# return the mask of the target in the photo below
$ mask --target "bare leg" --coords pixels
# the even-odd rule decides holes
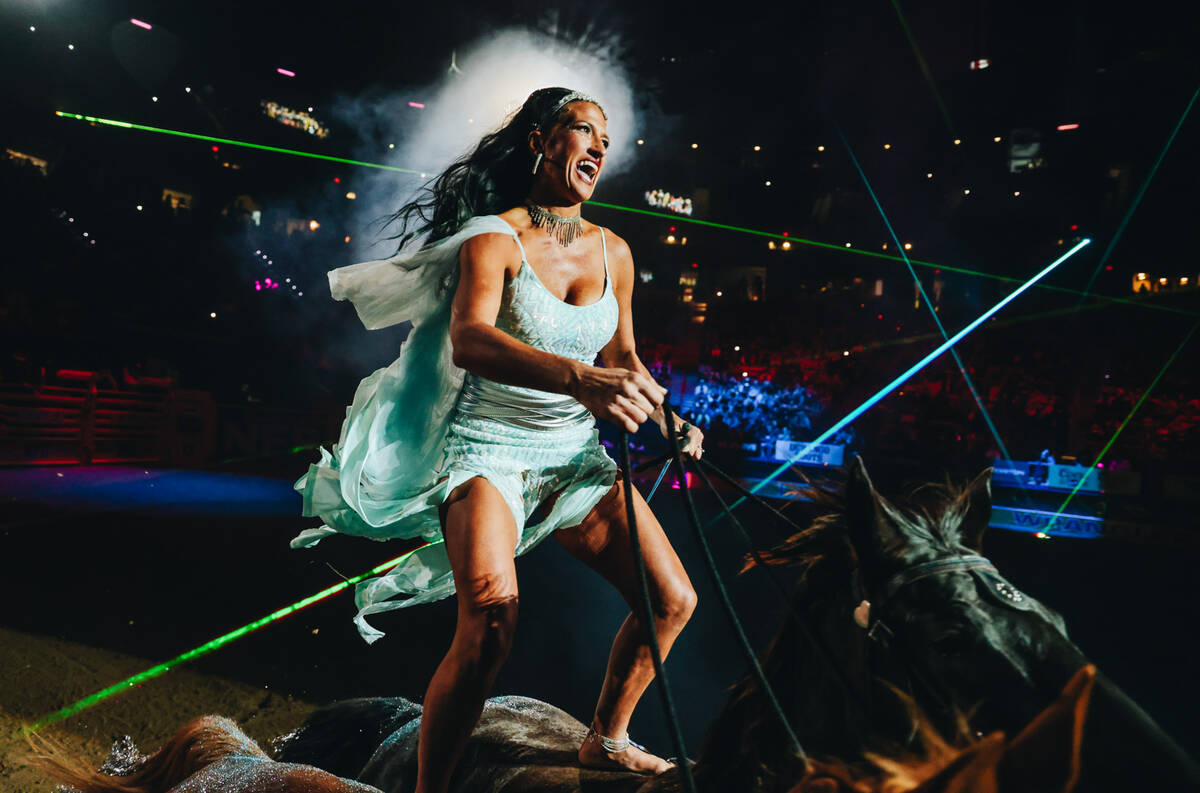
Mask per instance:
[[[443,531],[455,581],[459,606],[456,631],[452,644],[430,682],[424,700],[418,747],[418,775],[415,793],[445,793],[462,752],[482,712],[483,704],[510,649],[516,622],[518,600],[514,559],[517,531],[511,512],[494,486],[480,478],[474,478],[456,488],[444,504],[442,514]]]
[[[632,611],[618,631],[610,653],[605,679],[595,712],[592,726],[602,735],[619,740],[625,737],[633,711],[655,674],[650,649],[644,638],[637,578],[629,537],[622,484],[618,482],[579,527],[554,532],[557,539],[567,550],[619,589]],[[696,606],[696,594],[664,532],[640,495],[635,490],[634,501],[640,541],[646,565],[657,639],[664,659]],[[619,766],[643,772],[659,773],[670,767],[665,760],[631,746],[620,753],[607,753],[597,740],[583,744],[578,755],[582,764]]]

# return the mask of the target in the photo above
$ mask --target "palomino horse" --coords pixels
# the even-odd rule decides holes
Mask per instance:
[[[1081,736],[1095,669],[1087,666],[1075,675],[1060,698],[1010,742],[999,732],[957,749],[936,733],[913,707],[923,752],[901,758],[870,755],[870,765],[814,760],[789,793],[1068,793],[1078,776]],[[31,761],[81,793],[378,793],[380,789],[344,779],[310,766],[273,761],[230,720],[209,715],[189,722],[160,750],[148,758],[142,757],[128,738],[117,741],[102,772],[95,772],[44,740]],[[554,748],[536,745],[546,730],[534,728],[535,735],[508,735],[500,743],[510,748],[519,741],[530,752],[524,757],[510,757],[508,763],[482,762],[478,754],[471,758],[472,772],[455,782],[453,790],[506,791],[634,791],[641,793],[678,789],[678,776],[667,774],[651,779],[630,774],[606,774],[600,777],[564,767],[562,755],[572,755],[569,743],[556,762]],[[411,790],[412,779],[401,767],[397,787],[388,790]],[[394,719],[398,702],[391,701],[391,716],[372,723],[371,732]],[[502,718],[487,720],[511,731],[515,720]],[[547,706],[534,706],[527,712],[545,716]],[[486,766],[491,767],[488,776],[478,773]],[[346,717],[353,709],[339,708]]]

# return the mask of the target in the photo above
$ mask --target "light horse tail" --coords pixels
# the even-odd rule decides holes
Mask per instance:
[[[27,763],[81,793],[165,793],[198,771],[221,759],[235,755],[268,761],[270,757],[230,719],[210,715],[194,719],[182,726],[168,742],[126,776],[112,776],[93,769],[86,760],[72,754],[56,741],[34,734],[27,737],[32,748]]]

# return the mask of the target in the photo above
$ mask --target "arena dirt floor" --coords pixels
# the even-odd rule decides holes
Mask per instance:
[[[177,730],[185,714],[221,713],[235,718],[251,736],[269,746],[270,739],[294,729],[312,708],[311,704],[289,696],[181,667],[64,722],[44,728],[44,735],[100,765],[114,738],[127,734],[135,736],[143,752],[157,746]],[[0,736],[0,791],[52,791],[57,786],[20,762],[27,745],[18,735],[22,726],[61,707],[64,700],[76,700],[155,665],[156,661],[69,641],[0,628]]]

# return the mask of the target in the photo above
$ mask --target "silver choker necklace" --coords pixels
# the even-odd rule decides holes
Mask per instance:
[[[581,216],[567,217],[559,216],[536,204],[528,201],[526,208],[533,226],[539,228],[545,228],[551,236],[564,246],[568,246],[582,233]]]

